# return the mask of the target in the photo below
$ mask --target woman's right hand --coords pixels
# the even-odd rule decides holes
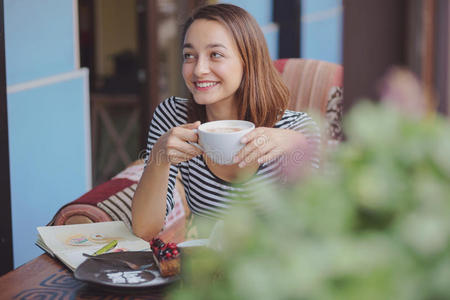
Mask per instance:
[[[196,129],[200,126],[200,121],[195,121],[197,122],[184,124],[180,126],[171,128],[171,129],[161,136],[155,144],[152,150],[152,160],[156,159],[156,163],[163,163],[177,164],[181,162],[186,161],[203,153],[201,149],[187,142],[198,143],[198,134],[192,129]]]

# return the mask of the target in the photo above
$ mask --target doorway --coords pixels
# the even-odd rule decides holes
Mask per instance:
[[[93,186],[97,185],[108,180],[138,158],[145,148],[147,131],[154,108],[164,99],[172,95],[184,97],[188,95],[181,76],[180,28],[187,14],[196,7],[204,3],[204,1],[160,0],[78,0],[79,8],[79,23],[80,57],[81,66],[89,68],[90,76],[91,128],[92,144]]]

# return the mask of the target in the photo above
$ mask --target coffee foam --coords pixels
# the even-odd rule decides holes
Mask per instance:
[[[233,127],[214,127],[212,128],[205,128],[204,131],[214,133],[231,133],[240,131],[244,129],[245,128]]]

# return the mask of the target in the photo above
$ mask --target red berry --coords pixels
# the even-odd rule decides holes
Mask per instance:
[[[168,258],[172,257],[172,254],[169,252],[168,251],[165,255],[166,258]]]
[[[179,252],[177,252],[179,251],[175,249],[172,251],[172,255],[176,256]]]

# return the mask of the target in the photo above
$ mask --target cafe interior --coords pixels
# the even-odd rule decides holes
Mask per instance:
[[[278,220],[237,215],[225,230],[228,239],[242,242],[230,243],[234,256],[222,255],[215,264],[221,273],[215,277],[207,267],[189,271],[182,287],[170,296],[178,299],[450,299],[450,137],[450,0],[69,0],[0,0],[0,184],[2,209],[0,213],[0,288],[1,298],[50,297],[50,289],[59,290],[60,299],[84,299],[114,294],[113,290],[99,292],[79,283],[63,265],[35,245],[38,227],[121,221],[131,228],[131,201],[143,170],[149,123],[158,104],[172,95],[188,98],[189,94],[180,71],[182,62],[181,26],[192,11],[205,4],[228,3],[242,7],[255,17],[265,36],[272,61],[290,92],[288,109],[310,113],[321,127],[323,156],[320,175],[308,179],[293,168],[285,168],[292,180],[280,190],[268,190],[262,198],[277,198],[281,204]],[[160,238],[181,244],[191,232],[192,216],[181,179],[177,176],[174,208],[166,218]],[[167,290],[159,288],[155,294],[140,294],[133,299],[164,299]],[[45,285],[47,279],[62,276],[61,287]],[[282,254],[272,245],[277,237],[288,254]],[[32,273],[47,272],[38,279],[25,279]],[[22,282],[17,289],[6,288],[16,282]],[[136,292],[127,290],[127,297]],[[207,284],[212,277],[215,284]]]

